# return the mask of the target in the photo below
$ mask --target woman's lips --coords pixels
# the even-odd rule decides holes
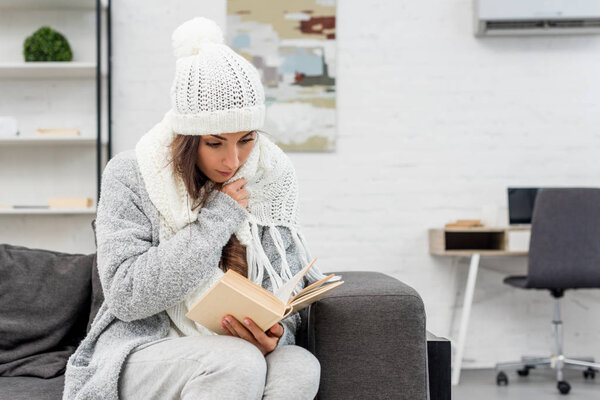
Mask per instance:
[[[217,172],[218,172],[224,177],[230,176],[233,173],[231,172],[224,172],[217,170]]]

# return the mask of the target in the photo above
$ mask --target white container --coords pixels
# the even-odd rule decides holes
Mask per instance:
[[[0,137],[14,137],[19,135],[18,125],[16,118],[8,116],[0,116]]]
[[[507,250],[511,252],[527,252],[529,249],[531,230],[510,230],[506,233],[508,234]]]

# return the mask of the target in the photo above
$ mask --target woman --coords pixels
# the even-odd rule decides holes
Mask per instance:
[[[65,377],[64,399],[313,399],[318,389],[320,369],[319,361],[308,351],[294,344],[294,335],[300,321],[298,313],[288,317],[264,332],[250,320],[239,321],[229,315],[223,316],[222,327],[227,334],[218,335],[185,317],[190,305],[229,269],[233,269],[273,292],[310,260],[297,222],[297,184],[293,167],[285,153],[258,132],[264,122],[264,95],[258,72],[253,66],[222,43],[222,33],[214,21],[196,17],[174,30],[173,42],[177,59],[175,77],[171,90],[172,107],[161,121],[140,139],[134,151],[123,152],[111,159],[104,170],[96,221],[98,270],[105,298],[88,334],[68,361]],[[324,276],[313,266],[297,289]]]

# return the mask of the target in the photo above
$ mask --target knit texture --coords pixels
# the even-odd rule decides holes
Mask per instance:
[[[171,115],[174,132],[185,135],[201,135],[237,132],[262,128],[265,119],[264,92],[259,73],[254,66],[223,43],[222,32],[215,22],[200,16],[184,23],[175,30],[172,37],[174,52],[177,58],[174,78],[171,88]]]
[[[165,310],[179,303],[203,283],[221,272],[218,266],[222,249],[231,236],[246,219],[247,212],[229,196],[221,192],[212,193],[201,211],[199,219],[188,224],[166,241],[159,240],[160,221],[158,211],[148,196],[133,150],[117,154],[106,166],[102,176],[101,193],[96,220],[98,269],[105,299],[92,324],[89,332],[67,362],[63,399],[91,399],[118,400],[118,381],[123,363],[133,348],[166,337],[170,328],[170,319]],[[286,261],[294,273],[304,266],[288,228],[280,227],[278,231],[284,240]],[[280,254],[273,243],[270,235],[261,227],[260,236],[265,252],[274,268],[279,272],[281,268]],[[294,337],[300,318],[297,313],[281,321],[285,331],[277,346],[296,343]],[[272,291],[269,279],[264,279],[262,286]]]

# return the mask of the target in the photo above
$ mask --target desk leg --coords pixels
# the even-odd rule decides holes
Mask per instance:
[[[452,374],[452,385],[457,385],[459,382],[467,330],[468,326],[472,303],[474,291],[480,258],[480,254],[475,253],[471,257],[470,265],[463,303],[463,309],[461,314],[461,318],[457,349],[455,355],[454,364]]]

